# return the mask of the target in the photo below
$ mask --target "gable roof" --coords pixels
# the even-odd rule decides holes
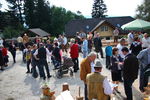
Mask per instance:
[[[99,23],[103,20],[107,21],[109,23],[115,27],[120,27],[125,24],[134,20],[135,19],[129,16],[123,16],[121,17],[114,17],[98,18],[83,19],[77,20],[72,20],[67,23],[65,27],[65,32],[67,36],[75,36],[76,34],[76,32],[78,32],[82,30],[85,32],[91,32],[94,27],[97,27],[95,26],[99,24],[97,23]]]
[[[50,35],[50,34],[43,30],[39,28],[32,28],[34,29],[29,29],[29,31],[34,33],[38,35],[44,37],[42,36],[46,36]]]
[[[99,22],[91,31],[92,32],[94,32],[98,27],[104,23],[106,23],[113,27],[114,29],[115,27],[113,25],[105,20],[103,20]]]

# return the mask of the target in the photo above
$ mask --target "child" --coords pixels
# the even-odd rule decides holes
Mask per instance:
[[[30,72],[30,67],[29,67],[31,63],[31,58],[32,52],[31,53],[31,48],[30,44],[27,48],[26,55],[27,67],[27,72],[25,73],[30,73],[31,71]]]
[[[110,69],[110,65],[112,53],[112,46],[110,46],[110,42],[108,42],[108,44],[105,49],[106,57],[106,68]]]

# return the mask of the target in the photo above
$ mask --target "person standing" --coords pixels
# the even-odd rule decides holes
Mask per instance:
[[[3,45],[1,43],[0,46],[0,68],[1,66],[0,70],[2,70],[3,72],[4,68],[4,58],[2,52]]]
[[[140,42],[138,41],[139,39],[140,38],[136,37],[135,36],[134,41],[130,46],[131,53],[133,53],[136,57],[142,49],[142,46]]]
[[[20,35],[17,39],[19,49],[20,51],[23,44],[23,39]]]
[[[93,41],[94,41],[94,44],[95,50],[98,54],[100,51],[101,57],[101,58],[105,58],[103,56],[102,43],[100,38],[99,33],[97,33]],[[98,56],[97,55],[97,57],[98,57]]]
[[[94,67],[95,71],[96,72],[89,73],[86,78],[87,86],[88,96],[88,100],[94,100],[92,99],[101,100],[109,100],[110,96],[108,95],[111,95],[113,92],[113,90],[109,83],[109,82],[105,76],[101,75],[101,73],[100,73],[102,70],[102,65],[100,61],[98,61],[100,60],[96,61],[96,63]]]
[[[52,52],[53,58],[52,60],[54,65],[54,69],[56,69],[60,67],[61,63],[61,58],[60,49],[58,45],[58,43],[54,43],[54,48]]]
[[[7,48],[3,46],[2,50],[2,54],[4,59],[4,66],[7,67],[9,65],[7,63],[9,62],[8,57],[9,59],[8,52]]]
[[[34,54],[37,49],[37,44],[34,44],[33,46],[33,50],[31,52],[32,55],[31,58],[32,72],[32,76],[35,78],[37,78],[38,74],[36,68],[38,64],[38,61],[35,59]]]
[[[23,37],[23,43],[26,47],[28,45],[29,39],[29,38],[26,33],[25,33]]]
[[[112,50],[112,46],[110,46],[110,42],[108,42],[108,44],[105,49],[106,57],[106,68],[110,69],[111,62]]]
[[[132,91],[132,85],[135,80],[136,78],[137,80],[138,75],[139,63],[137,58],[134,54],[130,53],[129,52],[128,48],[127,47],[123,47],[122,50],[122,51],[125,56],[125,57],[123,65],[123,71],[124,85],[125,93],[127,97],[127,100],[133,100]]]
[[[120,41],[120,42],[116,47],[118,48],[119,54],[120,55],[123,60],[125,56],[124,55],[122,52],[122,48],[125,47],[125,39],[123,37]]]
[[[9,46],[9,51],[11,52],[13,59],[14,63],[16,63],[16,47],[13,41],[12,40],[12,44],[11,42]]]
[[[143,49],[137,56],[138,60],[139,58],[140,66],[140,84],[139,88],[141,92],[144,92],[144,87],[146,87],[148,83],[147,79],[148,81],[148,79],[149,78],[145,79],[147,81],[144,81],[145,73],[144,75],[145,71],[146,73],[146,68],[147,70],[150,65],[150,44],[149,47],[147,49]]]
[[[93,41],[92,40],[92,35],[88,35],[88,52],[89,54],[92,50]]]
[[[148,47],[150,44],[150,36],[149,38],[147,33],[144,33],[144,37],[142,39],[142,49],[144,49],[148,48]]]
[[[27,72],[25,73],[31,73],[32,70],[30,69],[31,59],[32,54],[31,51],[31,46],[29,44],[27,47],[26,56],[27,68]]]
[[[88,54],[88,42],[86,37],[85,37],[81,39],[83,39],[82,49],[83,57],[84,58],[86,58]]]
[[[77,72],[79,69],[79,64],[78,66],[79,62],[78,60],[79,54],[79,47],[77,43],[75,43],[75,39],[72,38],[71,41],[70,54],[71,57],[74,64],[74,72]]]
[[[118,29],[117,26],[113,32],[114,39],[114,43],[119,41],[118,40],[119,30]]]
[[[62,49],[63,53],[65,51],[67,54],[67,39],[65,35],[63,35],[62,38],[63,40]]]
[[[40,77],[44,79],[45,81],[46,78],[44,70],[44,66],[45,68],[47,73],[47,77],[50,78],[51,77],[48,66],[47,59],[46,60],[47,56],[50,56],[50,53],[48,49],[43,47],[45,46],[41,43],[40,44],[40,48],[35,51],[34,56],[37,61],[38,59],[38,66],[40,74]]]
[[[88,100],[87,93],[87,87],[86,78],[87,74],[91,73],[91,68],[92,70],[91,63],[94,62],[97,56],[98,55],[94,52],[91,52],[86,58],[81,61],[80,66],[80,78],[84,83],[85,88],[84,89],[85,100]]]
[[[113,56],[111,58],[111,67],[110,68],[111,72],[111,76],[113,83],[118,85],[119,83],[122,79],[121,74],[122,66],[121,65],[123,61],[119,54],[118,53],[118,48],[113,48],[113,52],[112,50]],[[115,88],[118,93],[120,93],[118,90],[118,86]]]
[[[132,30],[128,35],[127,38],[128,36],[128,45],[130,46],[134,40],[134,35]]]

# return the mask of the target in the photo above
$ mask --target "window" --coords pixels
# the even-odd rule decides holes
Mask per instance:
[[[100,27],[101,31],[108,31],[108,26],[102,26]]]

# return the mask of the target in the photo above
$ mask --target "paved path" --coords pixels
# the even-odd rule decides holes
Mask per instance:
[[[46,79],[46,81],[43,81],[43,80],[39,78],[35,79],[29,74],[26,74],[26,64],[22,63],[22,59],[21,52],[19,51],[17,51],[17,57],[16,61],[17,61],[14,65],[12,62],[12,56],[9,54],[10,55],[9,60],[10,60],[9,65],[3,72],[1,70],[0,73],[0,100],[11,100],[12,97],[12,100],[39,100],[41,93],[41,88],[40,88],[42,84],[46,83],[50,86],[51,90],[56,92],[56,97],[62,90],[62,85],[65,81],[66,82],[69,84],[71,93],[75,99],[76,96],[78,96],[78,88],[80,85],[81,89],[81,95],[82,97],[84,92],[83,90],[84,88],[83,83],[79,78],[79,72],[75,73],[73,77],[70,77],[68,74],[64,75],[62,79],[57,79],[55,75],[55,73],[52,69],[53,69],[53,65],[49,65],[51,69],[51,74],[53,77],[49,79]],[[141,94],[137,88],[138,86],[138,80],[134,82],[134,91],[135,97],[134,95],[134,100],[142,100],[141,98]],[[123,86],[122,82],[119,86],[119,90],[121,91],[121,95],[118,95],[113,98],[113,100],[122,100],[122,96],[125,97],[124,92]],[[110,79],[111,79],[110,75],[110,71],[104,68],[102,74],[106,75]],[[103,65],[105,66],[105,59],[99,59],[101,60]],[[82,58],[80,56],[79,60],[80,62]]]

